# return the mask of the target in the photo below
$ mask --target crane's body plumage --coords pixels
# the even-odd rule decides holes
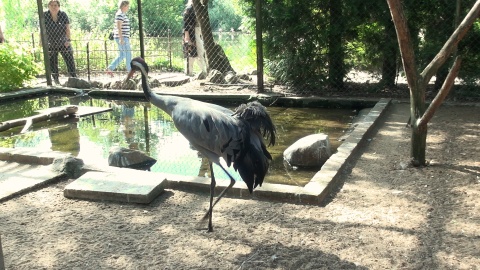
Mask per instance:
[[[212,231],[211,216],[213,207],[234,183],[234,179],[221,164],[222,158],[229,168],[231,164],[237,170],[251,193],[255,187],[262,184],[269,167],[269,162],[272,158],[266,148],[263,138],[265,135],[269,140],[269,145],[275,145],[275,128],[263,105],[257,102],[251,102],[240,106],[234,111],[218,105],[199,101],[188,98],[165,95],[157,95],[151,91],[147,80],[148,66],[141,58],[134,58],[132,62],[132,70],[140,70],[142,74],[142,86],[147,100],[170,115],[176,127],[196,149],[209,159],[212,178],[210,208],[205,217],[209,216],[209,231]],[[231,183],[219,196],[216,201],[212,203],[215,181],[211,163],[217,164],[229,175]]]

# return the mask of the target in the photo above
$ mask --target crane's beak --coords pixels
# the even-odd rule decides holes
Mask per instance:
[[[135,70],[131,69],[129,73],[128,72],[126,79],[125,77],[124,83],[125,83],[132,78],[135,72]]]

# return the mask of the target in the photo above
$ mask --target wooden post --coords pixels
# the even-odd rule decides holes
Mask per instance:
[[[5,270],[4,259],[2,248],[1,239],[1,234],[0,237],[0,270]]]

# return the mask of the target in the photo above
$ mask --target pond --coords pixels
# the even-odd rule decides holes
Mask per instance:
[[[39,110],[70,104],[74,105],[112,108],[112,111],[79,118],[68,118],[63,120],[35,123],[27,133],[19,134],[23,127],[18,127],[0,133],[0,147],[27,147],[45,151],[55,150],[70,153],[88,163],[108,166],[107,160],[110,147],[119,146],[141,150],[158,161],[151,167],[151,171],[191,176],[208,176],[208,161],[200,156],[198,152],[190,147],[189,143],[176,129],[170,117],[161,110],[145,102],[135,101],[96,99],[86,97],[45,96],[43,97],[0,104],[0,122],[33,115]],[[320,132],[328,134],[334,152],[341,143],[338,139],[349,127],[356,112],[349,109],[301,108],[267,107],[277,130],[277,144],[273,147],[268,147],[273,159],[265,182],[300,186],[304,186],[320,168],[300,169],[289,167],[283,160],[283,153],[286,148],[304,136]],[[221,180],[229,178],[217,167],[214,174]],[[236,172],[234,178],[241,179]]]

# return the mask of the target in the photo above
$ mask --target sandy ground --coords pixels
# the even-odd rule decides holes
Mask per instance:
[[[410,130],[404,126],[408,116],[408,104],[392,104],[378,130],[342,177],[342,185],[325,205],[302,205],[226,197],[214,208],[214,233],[194,229],[208,206],[208,194],[168,190],[149,205],[74,200],[63,198],[63,188],[72,180],[66,180],[0,203],[0,226],[6,269],[309,269],[480,269],[480,106],[442,106],[429,125],[427,158],[431,160],[431,166],[420,168],[408,167]]]

